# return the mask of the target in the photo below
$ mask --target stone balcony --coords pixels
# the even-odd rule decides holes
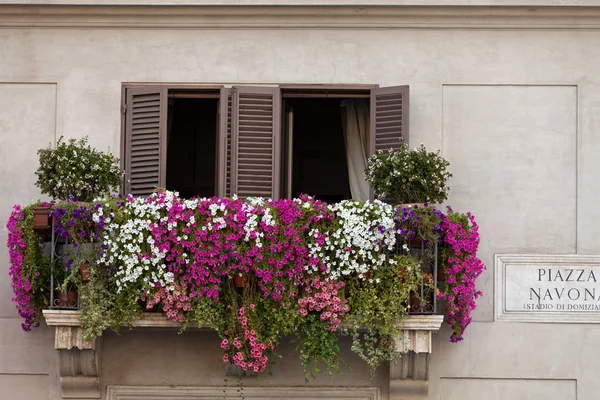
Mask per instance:
[[[81,312],[70,310],[44,310],[44,315],[47,325],[55,328],[55,348],[59,353],[59,369],[63,399],[100,399],[100,370],[101,338],[85,340],[79,317]],[[390,366],[390,399],[427,399],[427,382],[429,374],[429,355],[432,350],[432,334],[439,330],[443,321],[443,315],[409,315],[402,327],[401,333],[396,340],[396,345],[399,351],[404,353],[400,360]],[[133,328],[139,329],[148,328],[179,328],[180,324],[173,322],[160,313],[147,313],[133,324]]]

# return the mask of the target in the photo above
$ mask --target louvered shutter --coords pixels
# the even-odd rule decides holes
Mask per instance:
[[[219,110],[219,150],[218,177],[219,186],[217,192],[219,197],[229,197],[232,195],[231,186],[231,160],[232,156],[231,145],[231,141],[232,133],[231,129],[232,101],[232,90],[229,88],[221,88]]]
[[[243,198],[254,196],[278,199],[280,194],[280,173],[281,165],[280,152],[281,128],[280,124],[281,110],[281,98],[279,88],[267,87],[253,87],[244,86],[232,88],[232,123],[231,192]]]
[[[408,144],[409,136],[409,86],[396,86],[398,87],[375,88],[371,90],[370,113],[371,113],[370,124],[370,153],[371,155],[380,150],[398,149],[400,146],[400,137]]]
[[[371,90],[370,111],[370,146],[369,153],[372,155],[379,151],[386,151],[392,149],[399,149],[401,137],[407,145],[409,141],[409,86],[397,86],[395,87],[375,88]],[[382,200],[391,204],[393,200],[390,196]],[[372,200],[375,197],[372,188],[369,193]]]
[[[166,87],[156,86],[127,87],[125,143],[126,148],[125,155],[125,191],[135,196],[146,196],[152,193],[156,187],[164,187],[166,183],[166,132],[168,99]]]

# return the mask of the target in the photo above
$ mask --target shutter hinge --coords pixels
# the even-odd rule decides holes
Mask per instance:
[[[127,107],[127,106],[124,102],[122,105],[122,113],[126,113]]]

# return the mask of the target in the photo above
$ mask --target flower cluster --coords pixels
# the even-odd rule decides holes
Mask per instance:
[[[476,287],[476,280],[486,268],[476,254],[480,239],[479,238],[478,227],[471,213],[463,214],[456,213],[448,206],[448,215],[444,218],[443,227],[445,232],[444,241],[448,246],[447,265],[445,271],[447,275],[447,290],[439,296],[447,299],[448,307],[448,323],[454,329],[450,341],[455,342],[461,341],[465,328],[471,323],[471,312],[476,308],[476,299],[483,294]]]
[[[340,297],[339,293],[345,286],[345,282],[322,281],[316,276],[311,285],[305,288],[305,296],[298,300],[299,308],[299,312],[304,318],[310,311],[315,311],[320,313],[320,319],[327,322],[329,331],[336,331],[344,316],[349,310],[346,300]]]
[[[223,359],[223,363],[237,365],[244,371],[249,370],[255,372],[263,372],[267,366],[268,360],[266,352],[274,350],[273,342],[263,343],[258,339],[258,333],[249,326],[245,308],[241,306],[238,311],[237,319],[240,329],[232,331],[225,331],[225,335],[229,337],[222,340],[221,347],[225,352]],[[248,313],[256,313],[256,304],[250,303],[248,309]]]
[[[400,207],[395,210],[394,217],[394,226],[399,236],[404,238],[409,242],[413,242],[416,238],[421,238],[427,241],[436,241],[443,236],[443,228],[442,224],[445,218],[443,213],[429,204],[425,202],[423,206],[413,205],[408,205],[404,207]]]
[[[144,289],[154,288],[157,284],[164,288],[173,282],[173,274],[168,271],[164,261],[167,251],[163,248],[157,246],[153,237],[153,228],[157,221],[164,220],[163,213],[172,205],[173,193],[158,193],[146,199],[128,196],[127,201],[114,203],[119,209],[119,216],[122,220],[116,220],[115,212],[109,210],[114,204],[107,202],[100,202],[95,205],[95,211],[92,217],[93,221],[103,226],[101,237],[103,251],[99,255],[99,263],[108,266],[117,266],[114,277],[118,293],[132,283],[140,283]]]
[[[35,309],[32,303],[34,298],[31,292],[32,288],[30,280],[24,273],[23,256],[23,252],[25,245],[21,237],[21,231],[17,226],[19,222],[23,220],[23,215],[21,211],[21,207],[17,205],[14,208],[7,223],[8,235],[8,239],[7,244],[9,252],[10,266],[9,272],[11,279],[12,288],[15,296],[12,300],[17,303],[17,309],[19,314],[24,320],[21,327],[26,331],[30,331],[32,327],[39,326],[39,311]]]
[[[181,284],[173,283],[172,288],[160,287],[154,295],[146,304],[146,309],[151,310],[156,304],[161,303],[163,311],[168,318],[176,322],[183,322],[185,319],[185,312],[191,311],[192,307],[192,298],[188,293],[186,281]]]
[[[335,280],[355,275],[360,279],[366,279],[369,271],[380,268],[388,263],[390,254],[396,242],[396,232],[394,228],[393,207],[380,201],[360,203],[353,201],[346,200],[328,207],[335,215],[334,227],[328,226],[323,232],[315,228],[308,233],[315,239],[308,247],[312,263],[307,267],[315,271],[316,260],[321,260],[324,264],[318,272],[326,273],[330,279]]]
[[[369,158],[367,167],[365,171],[366,179],[371,185],[380,199],[391,195],[399,204],[406,203],[418,203],[431,202],[440,203],[447,199],[447,194],[449,190],[448,181],[453,175],[446,170],[450,163],[441,156],[440,152],[428,152],[422,144],[417,149],[410,149],[407,144],[402,141],[398,150],[380,151]]]
[[[9,273],[14,294],[12,301],[16,303],[16,307],[19,314],[24,320],[21,327],[26,331],[30,331],[34,327],[38,327],[41,316],[41,310],[49,304],[48,286],[50,271],[49,264],[42,256],[42,250],[40,240],[33,230],[35,208],[39,206],[48,207],[48,202],[37,202],[24,208],[18,205],[14,206],[6,226],[8,233],[7,244],[9,256]]]

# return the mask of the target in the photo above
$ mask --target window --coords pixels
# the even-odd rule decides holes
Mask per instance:
[[[195,196],[211,197],[216,195],[216,171],[218,124],[218,93],[212,97],[210,93],[200,92],[174,92],[169,94],[167,120],[166,189],[178,191],[180,195],[187,198]]]
[[[344,87],[330,87],[315,85],[280,86],[182,87],[167,85],[125,85],[124,90],[123,148],[121,156],[125,173],[125,191],[137,196],[149,195],[157,186],[178,191],[183,197],[202,196],[229,196],[235,193],[241,197],[259,196],[272,198],[293,197],[305,193],[329,202],[350,198],[366,199],[370,191],[364,187],[363,169],[366,158],[375,151],[399,146],[399,137],[408,138],[408,87],[370,88],[366,86]]]

